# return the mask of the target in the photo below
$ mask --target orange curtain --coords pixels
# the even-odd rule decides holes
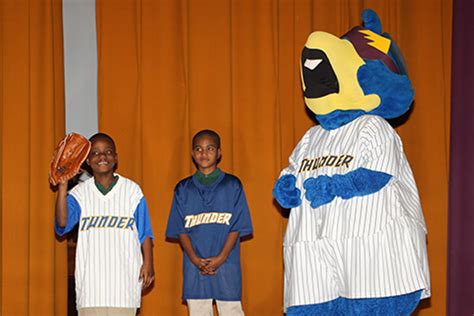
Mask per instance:
[[[64,117],[61,20],[61,4],[59,0],[30,1],[26,0],[2,0],[0,4],[1,46],[1,110],[0,114],[1,140],[0,150],[1,160],[0,174],[1,200],[1,235],[0,239],[1,259],[1,292],[0,315],[65,315],[66,309],[67,277],[66,252],[65,244],[56,241],[53,228],[53,207],[54,195],[49,188],[47,177],[52,150],[58,141],[64,134]]]
[[[370,1],[332,0],[241,0],[237,1],[205,0],[195,1],[187,0],[97,0],[99,67],[99,129],[116,137],[120,161],[119,172],[136,180],[142,185],[149,204],[155,238],[156,283],[154,289],[143,297],[142,315],[186,315],[186,308],[181,303],[181,251],[178,245],[165,241],[164,234],[174,186],[178,180],[194,172],[190,154],[190,137],[200,129],[209,128],[219,131],[223,142],[223,157],[220,168],[236,175],[243,181],[255,228],[254,238],[242,243],[243,291],[243,306],[248,315],[282,315],[282,238],[287,220],[274,203],[271,194],[273,184],[294,146],[307,129],[314,124],[304,107],[298,65],[301,50],[309,33],[314,30],[322,30],[341,35],[354,25],[359,24],[362,9],[369,6],[380,14],[384,29],[395,38],[405,55],[416,94],[414,109],[406,122],[398,128],[417,180],[428,228],[428,243],[433,297],[420,305],[420,315],[440,315],[445,314],[447,226],[447,203],[450,69],[451,1],[421,1],[399,0]]]
[[[395,38],[405,55],[416,94],[414,109],[405,123],[398,128],[418,183],[428,229],[428,243],[433,297],[420,305],[420,315],[440,315],[445,314],[447,226],[447,182],[448,177],[451,28],[451,1],[371,0],[243,0],[233,1],[211,0],[97,0],[97,20],[99,56],[99,117],[101,130],[111,134],[117,141],[120,164],[118,172],[141,183],[148,201],[155,237],[156,285],[143,299],[142,315],[186,315],[186,308],[181,303],[181,252],[178,246],[163,239],[174,186],[178,180],[195,171],[190,156],[190,137],[201,128],[215,129],[221,134],[223,145],[222,169],[235,174],[243,181],[255,228],[254,239],[242,242],[243,304],[247,315],[281,315],[283,263],[281,253],[286,221],[271,197],[272,186],[295,144],[307,129],[314,124],[304,107],[298,70],[299,55],[308,34],[315,29],[340,35],[358,23],[362,8],[371,7],[379,13],[385,30]],[[0,315],[66,315],[66,243],[57,243],[53,231],[54,195],[49,189],[46,177],[52,149],[64,133],[61,15],[61,0],[0,0],[1,79],[0,92],[2,108],[0,116],[1,234],[0,242],[1,270]]]

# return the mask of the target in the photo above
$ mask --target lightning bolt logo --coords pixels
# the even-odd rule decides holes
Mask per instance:
[[[370,41],[367,44],[386,54],[388,53],[390,46],[391,42],[390,40],[371,31],[366,29],[362,30],[359,30],[359,32],[365,34],[364,38],[365,38]]]

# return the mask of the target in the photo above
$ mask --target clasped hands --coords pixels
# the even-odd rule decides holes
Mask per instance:
[[[225,262],[225,258],[220,255],[218,256],[206,258],[201,258],[197,257],[192,260],[192,262],[200,271],[201,275],[214,275],[217,273],[217,269]]]

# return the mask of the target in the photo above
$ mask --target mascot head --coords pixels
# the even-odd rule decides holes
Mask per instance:
[[[340,38],[324,32],[314,32],[308,38],[302,53],[301,64],[301,72],[305,102],[311,111],[316,114],[317,119],[325,129],[335,129],[364,114],[378,115],[388,119],[397,117],[405,113],[412,103],[414,94],[401,53],[394,41],[385,33],[381,34],[381,24],[379,18],[373,10],[365,10],[362,15],[363,27],[356,26]]]

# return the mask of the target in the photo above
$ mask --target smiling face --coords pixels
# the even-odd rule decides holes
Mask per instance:
[[[88,156],[87,163],[92,169],[94,175],[100,175],[113,174],[117,161],[117,154],[115,150],[114,144],[105,138],[97,138],[92,141],[91,149]]]
[[[221,151],[216,142],[213,138],[207,135],[204,135],[195,140],[192,150],[192,156],[200,171],[204,174],[208,174],[212,172],[216,169],[218,160],[221,155]]]

